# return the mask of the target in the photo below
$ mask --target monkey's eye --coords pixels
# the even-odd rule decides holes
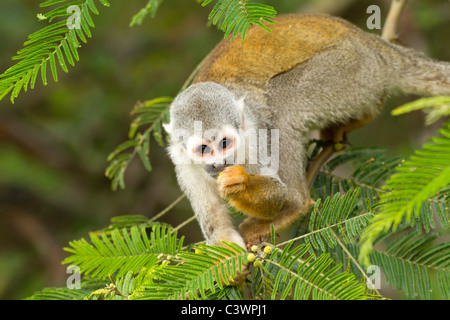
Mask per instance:
[[[219,144],[219,149],[222,150],[226,149],[230,147],[232,143],[232,140],[230,139],[224,138]]]
[[[197,153],[202,155],[205,154],[209,154],[211,151],[210,147],[209,147],[206,145],[200,145],[202,146],[198,146],[196,150]]]

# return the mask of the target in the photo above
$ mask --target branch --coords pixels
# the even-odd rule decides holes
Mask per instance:
[[[334,155],[335,151],[334,143],[332,142],[327,142],[323,149],[322,150],[312,161],[309,168],[308,169],[306,175],[306,181],[308,189],[311,189],[318,174],[323,165]]]
[[[387,41],[392,42],[398,39],[397,32],[396,30],[400,16],[403,10],[407,3],[407,0],[393,0],[390,7],[389,11],[382,34],[382,38]]]
[[[148,221],[149,222],[153,222],[159,219],[168,212],[176,205],[187,196],[184,194],[183,194],[180,196],[159,213],[157,214]]]
[[[354,264],[356,267],[361,273],[366,280],[367,281],[370,283],[371,281],[364,270],[363,270],[361,266],[358,262],[348,250],[345,246],[341,241],[336,233],[330,227],[330,231],[335,239],[338,243],[342,249],[348,256]],[[376,288],[373,290],[375,291],[377,295],[382,296]]]

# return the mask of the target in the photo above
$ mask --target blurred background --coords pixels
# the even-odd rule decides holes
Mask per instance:
[[[147,173],[137,158],[126,171],[126,190],[111,191],[110,181],[104,175],[107,155],[126,139],[132,117],[130,112],[136,102],[162,96],[174,96],[195,67],[223,36],[222,32],[208,25],[207,20],[212,4],[203,9],[195,0],[164,0],[154,19],[148,17],[141,26],[128,27],[133,15],[146,5],[147,0],[122,1],[112,0],[110,9],[99,5],[100,15],[94,17],[93,37],[79,49],[80,61],[66,73],[58,69],[59,83],[49,80],[47,87],[38,79],[35,89],[19,95],[13,106],[7,97],[0,102],[0,299],[22,299],[47,286],[65,286],[67,275],[61,263],[65,256],[63,249],[72,240],[88,237],[88,232],[108,226],[111,217],[128,214],[141,214],[151,218],[180,196],[172,165],[164,150],[155,144],[151,148],[152,173]],[[389,113],[392,108],[412,100],[417,97],[397,97],[388,102],[382,114],[373,122],[349,137],[353,145],[385,147],[391,155],[408,154],[435,133],[438,125],[425,127],[423,113],[417,112],[393,118]],[[448,0],[416,0],[410,2],[400,21],[399,29],[401,42],[424,52],[437,59],[450,61],[450,4]],[[43,11],[36,0],[1,0],[0,5],[0,73],[12,65],[11,57],[22,47],[28,35],[46,25],[35,17]],[[383,24],[391,1],[331,0],[267,0],[262,2],[273,5],[279,13],[300,12],[321,12],[341,16],[370,32],[380,33],[380,30],[367,30],[367,7],[374,4],[380,5]],[[161,220],[176,226],[192,215],[188,200],[183,200]],[[185,244],[203,239],[195,220],[179,232],[186,236]]]

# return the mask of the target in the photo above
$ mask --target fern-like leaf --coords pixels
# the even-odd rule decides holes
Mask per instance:
[[[390,283],[396,289],[400,289],[408,296],[412,298],[418,297],[421,299],[431,299],[432,286],[430,272],[437,271],[438,280],[443,297],[449,297],[450,293],[449,278],[450,280],[450,243],[448,242],[433,245],[432,243],[440,235],[433,233],[424,236],[413,232],[390,243],[386,251],[382,252],[376,250],[371,256],[373,263],[378,265],[383,269],[389,268],[390,272],[385,273],[388,284]]]
[[[144,289],[135,296],[140,299],[206,299],[209,295],[213,295],[220,290],[231,284],[238,274],[242,274],[244,266],[246,262],[246,251],[238,245],[231,243],[224,243],[224,246],[211,246],[203,244],[196,245],[196,252],[181,252],[177,254],[176,259],[177,264],[171,264],[159,267],[153,270],[154,279],[153,283],[141,286]]]
[[[22,90],[26,92],[29,88],[33,89],[40,72],[42,82],[45,86],[48,82],[47,69],[50,65],[50,72],[54,80],[58,82],[58,69],[68,72],[67,64],[74,66],[75,62],[79,60],[78,49],[80,46],[80,41],[86,43],[86,37],[91,37],[91,33],[90,28],[95,27],[90,13],[100,14],[93,0],[79,1],[58,1],[50,0],[40,4],[41,7],[49,7],[57,4],[60,5],[44,14],[39,15],[40,19],[49,21],[51,24],[30,35],[24,44],[24,48],[18,51],[16,56],[12,57],[19,62],[7,69],[4,73],[0,75],[0,100],[10,93],[10,99],[12,104]],[[69,28],[70,19],[76,21],[74,28]],[[98,0],[105,6],[109,6],[109,3],[105,0]],[[55,22],[52,20],[63,17],[66,19]]]
[[[428,124],[434,123],[439,119],[450,115],[450,96],[436,96],[434,97],[430,97],[418,99],[414,101],[401,106],[394,109],[391,113],[394,115],[399,115],[410,112],[416,110],[422,110],[427,113],[426,122]]]
[[[366,288],[362,283],[358,282],[353,274],[345,272],[338,273],[339,265],[335,265],[328,253],[324,253],[317,257],[313,255],[306,256],[310,249],[308,245],[301,245],[291,250],[292,241],[282,250],[274,250],[270,257],[265,259],[261,272],[270,275],[265,277],[265,281],[270,283],[271,299],[284,299],[288,297],[298,300],[306,300],[310,299],[317,300],[329,299],[336,300],[356,300],[374,298],[366,293]],[[263,287],[268,286],[265,283]]]
[[[101,288],[105,286],[105,280],[101,279],[93,279],[86,276],[80,283],[80,289],[74,288],[63,287],[57,288],[52,287],[50,288],[44,288],[43,290],[36,292],[31,296],[26,298],[26,300],[81,300],[88,299],[92,292]]]
[[[392,286],[395,290],[401,290],[408,298],[431,299],[432,292],[440,291],[443,298],[448,299],[450,295],[450,243],[444,239],[448,236],[448,229],[445,229],[438,233],[421,234],[420,228],[412,231],[408,228],[403,228],[401,237],[397,233],[394,241],[390,236],[385,243],[386,249],[381,250],[380,248],[374,249],[369,256],[371,263],[379,267],[381,272],[385,278],[388,285]],[[358,245],[347,245],[347,248],[355,258],[359,255],[360,249]],[[336,252],[337,256],[341,256],[340,260],[345,260],[345,255],[338,246]],[[351,271],[359,275],[359,271],[352,264]],[[430,280],[435,276],[436,282]]]
[[[90,234],[91,243],[83,239],[70,242],[70,247],[64,249],[72,254],[63,261],[64,264],[73,264],[78,266],[83,274],[98,278],[105,278],[117,272],[117,277],[122,277],[127,271],[137,272],[143,268],[148,268],[156,266],[159,254],[168,255],[175,255],[181,250],[183,237],[179,240],[177,238],[177,233],[172,231],[172,229],[166,225],[154,224],[149,237],[147,231],[144,227],[139,228],[135,226],[130,228],[114,229],[110,232],[105,232],[98,235],[94,233]]]
[[[346,149],[329,161],[319,174],[313,186],[312,194],[318,198],[325,198],[332,194],[341,193],[345,193],[351,190],[359,189],[360,197],[366,200],[362,204],[364,211],[368,212],[372,211],[372,207],[379,202],[381,194],[385,192],[381,188],[387,178],[394,172],[396,167],[401,163],[402,157],[386,158],[384,149],[365,147],[353,147]],[[348,177],[344,177],[333,174],[334,170],[339,167],[347,167],[353,173]]]
[[[141,25],[146,16],[150,15],[152,18],[155,17],[157,11],[163,0],[149,0],[146,6],[140,10],[137,14],[133,16],[132,20],[130,23],[130,27],[134,26],[135,25]]]
[[[172,98],[168,97],[162,97],[150,100],[143,103],[138,103],[134,108],[132,113],[138,115],[131,124],[129,132],[129,140],[119,145],[108,157],[110,164],[105,171],[105,175],[112,180],[112,189],[115,190],[119,187],[125,189],[125,172],[130,162],[138,155],[146,170],[151,172],[152,168],[149,157],[150,149],[150,139],[151,134],[160,146],[164,146],[164,140],[163,136],[162,123],[169,122],[169,108]],[[142,133],[136,131],[144,125],[149,125]],[[133,149],[129,153],[128,149]]]
[[[84,289],[80,289],[58,288],[44,288],[42,291],[36,292],[25,300],[81,300],[88,297],[92,290]]]
[[[303,240],[313,248],[326,253],[330,248],[334,248],[337,244],[332,230],[336,228],[336,232],[345,240],[345,243],[355,243],[361,234],[365,226],[370,223],[374,215],[372,212],[368,212],[359,214],[358,209],[358,202],[362,202],[359,197],[359,189],[347,192],[343,197],[338,192],[333,198],[327,197],[322,205],[321,199],[317,200],[309,221],[309,232],[297,238]]]
[[[369,261],[368,256],[373,247],[373,244],[378,235],[391,229],[395,230],[402,221],[413,222],[415,217],[421,216],[423,204],[429,201],[443,207],[447,217],[449,204],[448,197],[442,197],[442,193],[448,192],[448,188],[450,184],[450,122],[444,124],[444,128],[440,130],[442,137],[438,138],[432,138],[428,143],[424,145],[423,149],[418,151],[400,166],[396,168],[398,173],[392,176],[387,182],[383,189],[389,191],[382,196],[383,205],[379,207],[380,213],[375,217],[373,221],[365,230],[362,237],[362,247],[360,259],[364,264],[368,265]]]
[[[215,25],[218,25],[225,34],[224,37],[226,38],[231,35],[233,38],[239,34],[242,38],[242,43],[245,39],[245,36],[250,25],[256,25],[270,32],[270,29],[263,23],[275,23],[271,19],[275,17],[277,13],[273,7],[248,0],[218,0],[214,6],[209,16],[209,20]],[[206,6],[212,2],[212,0],[204,0],[201,6]]]

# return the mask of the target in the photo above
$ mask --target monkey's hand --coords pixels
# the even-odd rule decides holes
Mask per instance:
[[[220,194],[224,199],[229,199],[230,205],[247,214],[262,219],[272,219],[278,214],[284,202],[286,195],[286,187],[278,179],[271,177],[251,174],[247,174],[242,166],[232,166],[227,168],[218,176],[218,186]]]
[[[232,167],[227,167],[219,174],[218,179],[219,191],[222,197],[222,198],[226,199],[232,197],[232,196],[242,192],[246,189],[246,185],[248,178],[248,176],[244,169],[240,166],[230,166]]]
[[[314,203],[312,200],[303,206],[299,207],[286,201],[287,190],[285,185],[275,177],[247,174],[241,166],[228,167],[219,175],[218,180],[219,190],[222,197],[229,200],[229,204],[250,216],[239,226],[241,234],[246,244],[257,244],[267,239],[271,231],[272,223],[277,231],[285,228],[290,225],[309,209],[307,208]]]

